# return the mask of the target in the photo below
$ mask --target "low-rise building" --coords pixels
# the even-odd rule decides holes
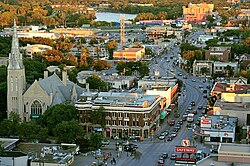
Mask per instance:
[[[78,28],[59,28],[55,29],[49,31],[52,33],[59,34],[63,34],[69,36],[77,36],[81,37],[80,36],[84,37],[88,36],[92,36],[94,35],[94,31],[92,29]]]
[[[227,71],[227,66],[230,66],[233,72],[234,73],[238,72],[238,62],[221,62],[215,61],[214,64],[213,68],[213,72],[214,74],[217,73],[229,74],[230,71]]]
[[[116,59],[130,61],[138,61],[142,59],[144,57],[145,53],[145,49],[143,48],[127,48],[119,50],[113,52],[113,58]]]
[[[207,60],[211,60],[211,59],[219,61],[229,61],[231,54],[231,47],[210,47],[209,50],[206,50],[205,55],[205,59]]]
[[[209,40],[215,38],[217,38],[217,36],[209,35],[199,35],[198,40],[200,43],[204,43]]]
[[[196,76],[206,76],[211,77],[213,73],[213,61],[199,60],[195,60],[193,64],[193,75]]]
[[[28,166],[28,155],[24,153],[20,152],[16,152],[8,151],[10,152],[6,152],[0,153],[0,165],[3,166],[17,166],[15,165],[22,166]]]
[[[218,161],[228,162],[235,163],[239,163],[239,165],[245,165],[247,163],[248,166],[250,162],[250,146],[247,144],[240,144],[226,143],[222,143],[219,145],[218,152]]]
[[[28,45],[20,48],[20,49],[25,51],[26,55],[30,57],[31,59],[33,56],[33,54],[41,53],[45,51],[52,50],[52,47],[47,45],[37,44],[32,45],[28,44],[26,44]]]
[[[201,118],[200,126],[200,130],[201,134],[203,134],[205,143],[206,142],[224,142],[228,143],[236,141],[235,140],[235,130],[237,123],[237,119],[236,117],[222,116],[207,116]]]
[[[104,122],[105,128],[105,136],[109,138],[127,138],[130,136],[138,136],[142,138],[149,138],[154,130],[158,127],[159,123],[159,119],[160,115],[164,108],[161,104],[163,99],[160,95],[148,95],[135,93],[131,93],[103,92],[93,92],[87,91],[82,94],[80,99],[76,102],[75,106],[79,112],[79,121],[86,131],[90,132],[94,130],[102,131],[100,124],[98,130],[95,124],[93,124],[94,120],[90,118],[93,111],[101,110],[103,113],[102,121]]]

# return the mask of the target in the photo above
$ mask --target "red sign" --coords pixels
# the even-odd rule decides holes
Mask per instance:
[[[194,147],[176,147],[175,150],[175,152],[184,153],[196,153],[196,148]]]
[[[211,120],[203,119],[202,121],[201,119],[201,124],[211,124]]]

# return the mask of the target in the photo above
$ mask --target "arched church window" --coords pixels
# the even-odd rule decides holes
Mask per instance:
[[[39,102],[36,100],[32,103],[31,108],[31,114],[38,114],[38,115],[42,114],[42,107],[40,103],[41,102]]]
[[[18,78],[16,76],[16,84],[15,82],[16,86],[16,91],[18,91]]]

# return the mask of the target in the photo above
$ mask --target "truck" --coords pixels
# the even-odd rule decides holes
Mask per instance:
[[[194,120],[194,114],[193,113],[189,113],[187,117],[187,122],[192,123]]]

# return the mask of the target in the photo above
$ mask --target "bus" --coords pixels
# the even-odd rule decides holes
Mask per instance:
[[[193,113],[189,113],[187,116],[187,122],[192,123],[194,120],[194,114]]]

